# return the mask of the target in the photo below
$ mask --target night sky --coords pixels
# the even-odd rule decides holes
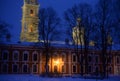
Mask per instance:
[[[12,39],[11,41],[15,42],[19,41],[19,39],[21,27],[22,11],[21,6],[22,8],[23,2],[23,0],[0,0],[0,20],[4,21],[12,26],[13,27],[9,29],[12,29],[10,30],[12,34]],[[74,4],[78,4],[83,2],[83,3],[85,2],[90,4],[94,6],[98,0],[38,0],[40,5],[40,8],[52,7],[56,10],[58,14],[61,18],[62,19],[64,11],[69,8],[71,8]]]

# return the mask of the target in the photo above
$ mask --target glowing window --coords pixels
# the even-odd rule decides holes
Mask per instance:
[[[34,16],[34,13],[32,9],[30,11],[30,16]]]
[[[30,25],[29,32],[33,32],[33,25]]]
[[[54,72],[57,73],[57,66],[55,64],[54,68]]]

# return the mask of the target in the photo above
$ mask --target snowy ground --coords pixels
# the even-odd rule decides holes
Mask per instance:
[[[53,78],[44,78],[39,76],[33,75],[0,75],[0,81],[120,81],[120,76],[112,76],[107,79],[102,80],[90,79],[74,78],[70,77]]]

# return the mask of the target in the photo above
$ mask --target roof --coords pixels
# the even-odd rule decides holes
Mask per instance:
[[[9,45],[22,46],[32,46],[43,47],[44,45],[44,43],[42,42],[37,43],[33,42],[19,42],[13,43],[8,42],[4,43],[1,43],[0,45]],[[71,43],[72,42],[66,43],[62,41],[52,41],[51,43],[51,47],[62,48],[67,48],[74,49],[75,47],[76,46]],[[120,50],[120,44],[115,44],[113,45],[112,46],[112,50]],[[94,46],[89,46],[88,48],[92,50],[96,49],[95,48]],[[86,46],[78,46],[78,48],[82,48],[80,47],[84,48]]]

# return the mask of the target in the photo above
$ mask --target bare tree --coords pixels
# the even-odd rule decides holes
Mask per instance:
[[[9,28],[7,28],[11,26],[10,25],[2,21],[0,21],[0,42],[2,43],[6,41],[6,40],[9,41],[10,41],[11,37],[11,35],[9,31]]]
[[[75,42],[72,36],[73,28],[74,27],[76,26],[76,20],[77,20],[77,26],[79,30],[79,36],[77,31],[76,33],[75,31],[76,35],[76,40],[80,40],[79,41],[80,43],[79,45],[78,41],[76,42],[78,43],[74,44],[75,48],[75,51],[78,58],[78,60],[80,64],[81,75],[83,76],[83,61],[85,61],[85,73],[88,73],[87,68],[88,70],[88,65],[87,67],[88,63],[87,58],[88,50],[90,39],[90,33],[92,33],[91,31],[93,23],[92,25],[92,8],[89,4],[85,3],[81,3],[83,4],[75,5],[70,9],[69,8],[66,12],[65,10],[64,16],[68,26],[68,31],[69,31],[68,33],[71,38],[73,42]],[[84,33],[82,38],[81,39],[81,34]],[[80,18],[80,20],[79,20],[76,19]],[[77,36],[78,34],[78,38]],[[83,39],[83,43],[82,41]]]
[[[95,16],[96,28],[96,34],[97,40],[94,40],[97,42],[97,46],[99,49],[100,51],[101,49],[100,57],[102,64],[101,76],[104,78],[106,77],[107,73],[107,63],[106,63],[108,55],[111,55],[106,51],[108,51],[108,47],[112,45],[112,39],[108,36],[112,36],[112,32],[113,34],[112,30],[114,25],[114,20],[113,16],[114,17],[112,12],[111,11],[112,7],[111,4],[111,0],[99,0],[98,4],[97,4]]]
[[[39,13],[40,20],[39,31],[40,29],[39,35],[40,33],[40,41],[42,41],[43,42],[44,52],[46,60],[45,65],[46,75],[48,75],[49,69],[48,71],[49,67],[48,69],[48,62],[50,57],[49,53],[50,55],[51,48],[50,50],[51,44],[51,42],[58,33],[56,30],[60,22],[60,19],[54,9],[49,7],[50,8],[46,8],[40,9],[40,13],[39,11],[40,15]]]

